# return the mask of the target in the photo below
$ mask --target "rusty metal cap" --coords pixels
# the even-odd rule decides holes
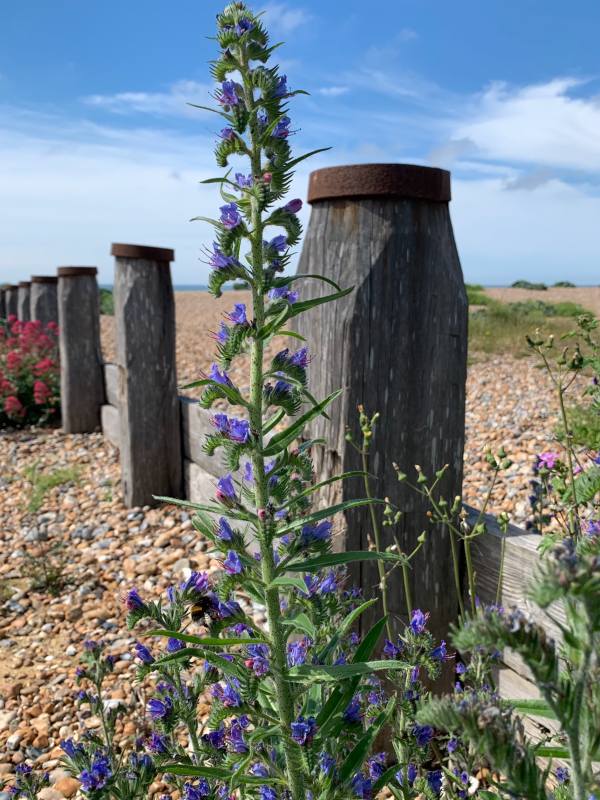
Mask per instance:
[[[31,283],[42,284],[53,284],[57,283],[58,279],[56,276],[49,276],[45,275],[43,276],[31,276]]]
[[[324,168],[312,172],[309,179],[308,202],[312,203],[331,199],[342,198],[390,197],[446,203],[451,200],[450,181],[450,173],[443,169],[407,164],[392,164],[364,164]]]
[[[19,288],[29,288],[31,284],[30,285],[30,281],[20,281],[18,285]]]
[[[151,261],[164,262],[168,263],[174,260],[174,250],[172,249],[130,244],[118,243],[113,243],[111,249],[111,254],[117,258],[134,259],[141,259]]]
[[[70,266],[66,266],[57,268],[57,273],[58,277],[96,276],[98,271],[96,267]]]

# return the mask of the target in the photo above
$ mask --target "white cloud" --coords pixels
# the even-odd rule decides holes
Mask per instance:
[[[401,42],[406,42],[413,41],[419,38],[418,33],[414,30],[410,28],[402,28],[397,35],[396,39]]]
[[[334,97],[341,96],[349,92],[350,90],[348,86],[328,86],[317,89],[317,93],[324,96],[329,97]]]
[[[555,79],[546,83],[512,89],[501,83],[492,84],[476,101],[472,112],[455,126],[452,139],[469,139],[477,147],[480,157],[508,162],[600,173],[600,105],[594,97],[574,96],[573,91],[583,85],[583,81],[567,77]]]
[[[313,17],[306,9],[299,6],[292,7],[283,3],[269,3],[263,10],[267,27],[274,33],[280,35],[288,35],[299,27],[308,23]]]
[[[130,91],[109,95],[94,94],[83,98],[83,102],[87,105],[109,111],[118,114],[125,114],[139,113],[160,116],[187,116],[200,113],[187,104],[209,105],[211,86],[188,80],[182,80],[173,84],[166,92],[138,92]]]

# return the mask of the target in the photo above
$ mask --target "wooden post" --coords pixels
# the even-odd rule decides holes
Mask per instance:
[[[18,317],[18,285],[7,285],[5,288],[5,305],[6,315],[7,319],[11,315]]]
[[[58,323],[58,305],[57,294],[58,278],[54,276],[31,276],[31,295],[30,299],[31,309],[31,319],[41,321],[44,327],[50,322],[54,322]]]
[[[6,319],[6,306],[5,287],[0,287],[0,319]]]
[[[30,303],[30,295],[31,285],[29,281],[21,281],[18,285],[18,313],[17,315],[20,321],[25,322],[29,321],[31,318]]]
[[[321,169],[311,174],[308,197],[312,210],[297,274],[320,274],[354,291],[337,302],[321,305],[298,317],[297,330],[306,337],[316,365],[309,373],[311,392],[320,400],[339,387],[345,390],[329,411],[330,420],[319,418],[311,425],[310,437],[327,439],[327,445],[314,451],[317,481],[362,466],[360,457],[344,437],[349,427],[356,443],[362,442],[356,405],[363,403],[368,413],[381,412],[369,457],[375,497],[388,497],[404,512],[397,529],[381,528],[382,548],[392,545],[394,531],[399,537],[403,551],[410,554],[424,529],[428,540],[412,563],[410,578],[413,607],[431,612],[431,630],[437,636],[445,635],[457,612],[448,532],[432,529],[427,517],[428,503],[397,479],[393,462],[414,481],[417,463],[429,478],[446,463],[450,468],[439,489],[450,501],[461,492],[464,437],[467,348],[467,300],[449,214],[450,176],[447,171],[401,164],[379,164]],[[368,508],[348,512],[336,544],[339,550],[366,550],[374,540]],[[319,498],[322,505],[365,496],[361,477],[326,487]],[[362,562],[354,574],[367,596],[379,595],[379,574],[375,562]],[[395,620],[407,614],[400,570],[395,570],[389,593],[390,610]],[[333,291],[317,280],[294,282],[304,301]],[[366,628],[381,611],[381,607],[363,618]],[[382,506],[374,507],[381,523]]]
[[[61,368],[61,404],[63,429],[68,433],[94,432],[100,425],[100,408],[104,401],[104,391],[99,322],[99,293],[96,277],[97,267],[59,267],[58,272],[58,302],[59,344]]]
[[[180,418],[176,379],[175,310],[170,268],[175,253],[169,249],[114,243],[111,252],[116,258],[114,293],[118,369],[120,373],[119,389],[120,423],[120,452],[123,496],[127,506],[155,504],[154,495],[182,496],[182,464]]]

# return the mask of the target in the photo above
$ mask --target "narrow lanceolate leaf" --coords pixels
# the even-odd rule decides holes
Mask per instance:
[[[361,470],[352,470],[332,477],[310,486],[298,494],[286,504],[289,509],[296,503],[302,499],[317,491],[323,487],[332,483],[354,477],[364,477],[369,475],[369,473]]]
[[[290,309],[289,318],[294,317],[316,306],[334,301],[347,295],[353,291],[355,287],[349,287],[338,292],[309,300],[296,302]]]
[[[312,639],[317,639],[317,631],[314,625],[306,614],[303,612],[294,617],[282,620],[283,625],[292,629],[292,632],[300,631],[308,635]],[[306,587],[303,583],[303,590],[306,591]]]
[[[373,503],[378,504],[382,504],[386,501],[372,498],[365,498],[356,500],[349,500],[314,512],[300,519],[290,523],[283,528],[278,529],[277,537],[293,531],[300,529],[304,526],[327,518],[344,511]],[[314,440],[313,443],[320,441]]]
[[[393,671],[411,668],[408,662],[392,660],[379,660],[373,661],[336,665],[305,665],[291,668],[288,673],[288,677],[292,681],[314,680],[336,682],[357,676],[370,674],[379,671]]]
[[[377,603],[377,599],[373,599],[366,601],[348,614],[337,629],[333,636],[327,644],[318,654],[317,661],[322,662],[326,661],[330,653],[333,652],[340,641],[348,632],[358,617],[368,609]],[[306,591],[304,587],[303,591]]]
[[[185,648],[176,652],[163,657],[155,662],[160,665],[187,659],[188,658],[200,658],[205,659],[225,673],[233,675],[239,678],[245,677],[246,672],[236,664],[211,651],[198,648]]]
[[[227,647],[239,645],[266,644],[270,643],[268,639],[257,637],[250,638],[250,637],[239,638],[233,637],[226,638],[210,637],[201,637],[170,630],[153,630],[143,635],[147,637],[157,636],[173,638],[190,643],[199,645],[203,647]]]
[[[328,151],[332,147],[325,147],[323,148],[319,148],[309,152],[287,162],[285,167],[286,171],[291,169],[303,161],[319,153]]]
[[[389,719],[394,709],[395,703],[395,699],[391,698],[386,707],[377,717],[346,758],[340,769],[340,781],[345,782],[359,770],[367,756],[374,740],[380,731]]]
[[[336,390],[317,405],[298,418],[294,423],[284,430],[272,437],[272,438],[263,452],[263,456],[272,456],[278,454],[297,438],[307,424],[313,419],[318,416],[341,394],[342,390]]]
[[[552,758],[569,759],[570,755],[569,751],[566,747],[554,746],[545,746],[541,745],[535,749],[536,756],[541,757]]]
[[[301,593],[306,593],[307,588],[304,580],[298,577],[290,576],[280,576],[276,578],[266,587],[266,591],[275,588],[283,588],[290,587],[298,589]]]
[[[231,778],[232,774],[231,769],[220,767],[204,767],[191,764],[171,763],[163,766],[166,772],[176,775],[212,778],[216,780],[227,780]],[[284,783],[283,778],[263,777],[248,775],[243,775],[236,778],[237,782],[245,785],[280,784]]]
[[[528,715],[552,719],[557,719],[556,715],[545,700],[541,699],[527,699],[523,700],[517,699],[510,699],[505,702],[509,703],[518,711]]]
[[[324,276],[316,274],[299,274],[289,277],[284,277],[278,278],[273,281],[273,286],[279,287],[283,286],[287,286],[293,282],[299,280],[308,279],[319,280],[329,285],[337,291],[337,292],[342,291],[341,287],[334,281]]]
[[[314,558],[289,563],[285,565],[285,570],[297,572],[301,571],[308,572],[315,572],[325,567],[336,566],[349,563],[363,561],[388,561],[397,563],[403,561],[402,557],[396,554],[371,551],[350,551],[343,553],[330,553]]]

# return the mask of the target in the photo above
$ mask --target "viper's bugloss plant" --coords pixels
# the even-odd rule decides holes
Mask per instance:
[[[58,361],[57,324],[51,322],[44,328],[39,321],[20,322],[11,314],[6,321],[0,320],[0,427],[17,427],[34,424],[41,424],[57,418],[60,404],[60,379]]]

